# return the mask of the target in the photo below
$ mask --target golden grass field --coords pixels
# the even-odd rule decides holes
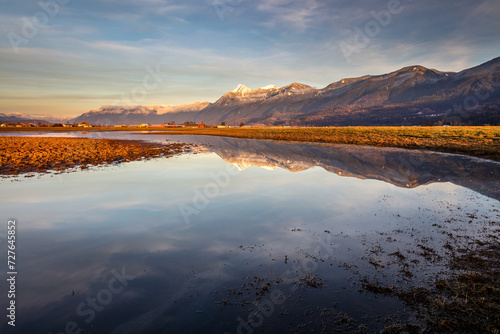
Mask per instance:
[[[496,160],[500,161],[500,127],[496,126],[466,127],[459,126],[455,127],[359,127],[283,128],[279,127],[245,128],[117,128],[111,127],[75,128],[4,128],[0,131],[52,131],[61,132],[82,131],[86,132],[93,131],[146,131],[157,134],[165,133],[172,134],[205,135],[274,140],[304,142],[362,145],[427,150],[463,154]]]
[[[165,145],[156,144],[137,141],[101,139],[69,138],[23,137],[0,137],[0,175],[14,175],[31,172],[45,172],[49,170],[59,171],[79,166],[84,169],[88,165],[97,165],[117,162],[139,160],[143,158],[150,158],[178,154],[191,147],[190,145],[176,143]]]
[[[218,128],[192,129],[186,128],[168,130],[169,134],[211,135],[244,138],[266,139],[288,141],[363,145],[428,150],[464,154],[496,160],[500,160],[500,127],[331,127],[327,128]]]

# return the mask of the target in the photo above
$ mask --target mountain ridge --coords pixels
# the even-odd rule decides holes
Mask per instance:
[[[174,121],[180,123],[191,121],[209,124],[219,124],[223,122],[230,125],[237,125],[241,123],[252,125],[328,126],[367,126],[436,125],[445,123],[467,125],[500,124],[500,56],[485,63],[457,72],[445,72],[418,65],[407,66],[387,74],[375,75],[366,75],[355,78],[344,78],[319,89],[297,82],[281,87],[270,85],[252,90],[241,83],[235,89],[224,94],[214,103],[202,103],[189,110],[173,110],[158,117],[161,106],[153,110],[140,106],[131,106],[137,110],[136,114],[145,114],[149,117],[128,117],[133,113],[123,110],[118,117],[111,117],[105,108],[83,114],[74,120],[101,124],[106,119],[109,124],[161,123]]]
[[[445,121],[456,124],[500,124],[498,112],[500,105],[500,93],[498,87],[500,83],[500,57],[480,65],[458,72],[446,72],[427,68],[420,65],[412,65],[383,75],[367,75],[355,78],[344,78],[321,89],[315,89],[306,85],[295,83],[278,89],[271,94],[252,96],[232,101],[221,99],[202,110],[196,115],[195,120],[212,124],[217,122],[274,125],[317,126],[339,125],[344,126],[365,125],[431,125]],[[485,97],[478,101],[473,99],[477,95]],[[303,89],[287,90],[287,87],[298,87]],[[482,90],[487,90],[490,94],[479,94]],[[470,100],[477,103],[472,106]]]
[[[110,125],[127,125],[148,123],[153,124],[160,124],[172,122],[183,123],[192,115],[203,109],[211,103],[208,102],[198,102],[191,104],[187,104],[176,106],[159,106],[155,105],[147,106],[103,106],[97,110],[92,110],[77,117],[71,120],[72,123],[80,123],[85,121],[91,124]]]

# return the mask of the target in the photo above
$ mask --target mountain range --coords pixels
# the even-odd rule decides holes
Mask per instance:
[[[198,123],[238,125],[242,123],[250,125],[328,126],[413,125],[432,125],[445,123],[467,125],[500,124],[500,56],[481,65],[458,72],[443,72],[417,65],[409,66],[388,74],[374,76],[368,75],[356,78],[348,78],[340,80],[320,89],[296,82],[280,88],[271,85],[257,89],[251,89],[241,84],[235,89],[225,94],[214,103],[205,102],[175,107],[145,106],[105,106],[98,110],[85,113],[72,121],[77,122],[87,121],[92,124],[112,124],[164,123],[171,122],[182,123],[190,121]]]
[[[110,125],[123,125],[142,124],[146,123],[153,124],[161,124],[173,122],[182,123],[193,120],[194,116],[210,104],[209,102],[198,102],[193,104],[176,106],[104,106],[97,110],[93,110],[83,114],[70,122],[79,123],[85,121],[91,124]]]
[[[10,113],[6,114],[4,113],[0,113],[0,123],[8,123],[12,124],[21,123],[30,123],[48,125],[58,122],[62,122],[63,119],[68,119],[69,121],[70,117],[64,118],[60,118],[47,115],[31,115],[20,113]]]

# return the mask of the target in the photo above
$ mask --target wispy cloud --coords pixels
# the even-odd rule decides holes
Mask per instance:
[[[304,0],[300,1],[294,0],[262,0],[257,3],[257,9],[262,12],[266,13],[270,15],[269,19],[261,24],[271,27],[289,27],[297,29],[301,31],[307,30],[311,25],[313,23],[317,24],[317,20],[320,15],[319,9],[322,7],[317,0]]]

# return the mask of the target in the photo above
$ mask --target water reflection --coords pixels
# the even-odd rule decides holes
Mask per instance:
[[[414,150],[347,145],[323,145],[292,143],[210,136],[171,135],[165,134],[155,135],[153,131],[145,134],[126,132],[102,132],[80,133],[76,132],[60,133],[0,133],[0,135],[56,136],[121,139],[138,139],[161,143],[167,140],[199,144],[218,155],[227,162],[236,166],[241,170],[254,166],[272,170],[277,168],[285,169],[294,173],[316,167],[320,167],[339,176],[378,180],[400,187],[411,188],[438,182],[443,183],[448,182],[468,188],[495,199],[500,199],[500,162],[461,155]]]
[[[447,233],[461,233],[478,236],[493,232],[496,227],[483,222],[498,222],[498,171],[497,163],[459,156],[367,148],[316,146],[210,137],[190,138],[176,136],[167,138],[205,143],[212,153],[143,161],[89,171],[44,176],[19,182],[0,181],[0,209],[2,222],[12,217],[18,219],[18,322],[14,331],[2,322],[2,332],[27,333],[60,333],[73,326],[95,333],[235,333],[256,304],[271,299],[271,291],[282,291],[286,297],[260,326],[250,327],[253,331],[275,332],[286,331],[292,320],[294,329],[318,316],[318,308],[333,308],[369,325],[370,330],[380,330],[384,325],[376,321],[376,316],[392,316],[405,306],[390,297],[378,298],[359,292],[353,274],[341,264],[357,265],[363,274],[379,272],[365,263],[372,247],[389,238],[387,254],[426,242],[437,248],[450,236],[439,232],[433,224],[451,220],[446,227]],[[228,163],[238,167],[205,201],[200,197],[207,185],[218,184],[213,176],[228,170]],[[433,272],[443,267],[422,262],[414,264],[416,282],[424,284]],[[121,291],[111,292],[110,284],[118,272],[133,277]],[[323,281],[322,289],[299,283],[309,271]],[[103,136],[164,141],[166,137],[110,133]],[[180,208],[186,205],[196,210],[187,222]],[[257,296],[255,288],[272,281],[269,292]],[[383,273],[390,282],[397,274],[388,269]],[[322,323],[309,325],[321,330]],[[0,287],[5,292],[6,282],[1,282]],[[7,307],[3,297],[0,307]],[[408,319],[410,312],[399,318]]]
[[[303,171],[317,166],[337,175],[362,179],[371,179],[384,181],[399,187],[414,188],[419,186],[437,182],[450,182],[473,190],[496,199],[500,199],[500,163],[489,160],[481,159],[460,155],[391,148],[380,148],[345,145],[316,145],[279,142],[203,136],[170,136],[167,138],[202,144],[228,162],[236,165],[241,169],[245,169],[251,166],[256,166],[271,169],[280,168],[295,172]]]

